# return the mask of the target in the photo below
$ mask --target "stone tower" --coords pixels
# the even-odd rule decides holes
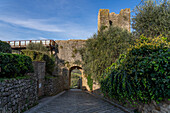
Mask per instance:
[[[127,29],[130,33],[130,8],[125,8],[127,9],[121,9],[120,13],[118,14],[113,13],[115,12],[109,13],[109,9],[100,9],[98,15],[98,31],[99,31],[102,25],[105,26],[109,27],[110,26],[114,26],[112,25],[122,27],[123,29]]]

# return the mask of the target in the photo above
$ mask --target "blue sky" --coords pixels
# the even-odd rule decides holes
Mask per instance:
[[[57,40],[80,39],[86,39],[90,37],[97,32],[97,18],[99,9],[108,9],[112,12],[119,14],[121,9],[129,8],[133,9],[137,5],[139,4],[141,0],[0,0],[0,40],[6,41],[15,40],[29,40],[50,39]]]

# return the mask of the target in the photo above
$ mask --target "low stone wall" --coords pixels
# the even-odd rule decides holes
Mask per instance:
[[[153,101],[149,104],[140,105],[139,108],[139,112],[144,113],[170,113],[170,101],[167,100],[169,99],[165,99],[165,100],[161,102],[158,104],[154,101]]]
[[[64,87],[64,83],[63,76],[59,76],[55,77],[46,77],[45,82],[44,88],[45,90],[44,91],[46,96],[50,96],[55,95],[62,91],[63,91]]]
[[[5,80],[0,82],[0,113],[19,113],[28,109],[36,104],[37,104],[38,97],[37,94],[37,81],[38,80],[29,78],[26,78],[22,79],[11,79]]]

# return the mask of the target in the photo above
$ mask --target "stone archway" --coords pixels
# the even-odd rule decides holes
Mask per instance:
[[[55,63],[56,63],[55,71],[53,73],[58,76],[62,76],[63,77],[64,85],[64,89],[68,90],[71,82],[71,71],[76,68],[77,68],[81,71],[82,75],[82,89],[85,89],[90,90],[89,86],[87,85],[87,81],[86,77],[82,68],[82,57],[78,51],[83,47],[86,41],[87,40],[56,40],[57,47],[55,49],[57,53],[56,55],[56,59]]]
[[[83,72],[82,68],[79,66],[72,66],[69,70],[69,88],[71,85],[71,73],[74,69],[78,69],[81,73],[81,78],[80,85],[80,89],[82,89],[82,84]]]

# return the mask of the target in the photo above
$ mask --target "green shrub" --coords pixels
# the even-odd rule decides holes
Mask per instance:
[[[103,80],[101,80],[101,88],[103,93],[111,98],[114,98],[121,101],[127,100],[132,101],[149,102],[152,100],[159,101],[165,98],[170,98],[170,89],[169,91],[170,85],[170,71],[169,73],[170,67],[170,61],[169,42],[166,41],[167,39],[163,37],[159,37],[152,39],[141,36],[141,39],[136,41],[136,44],[129,49],[128,50],[127,54],[123,55],[120,56],[118,60],[105,70],[105,72],[103,75]]]
[[[26,49],[30,50],[34,50],[47,53],[48,54],[49,53],[48,50],[49,52],[48,48],[47,48],[41,43],[29,43],[26,48]]]
[[[45,53],[33,50],[22,50],[22,53],[27,56],[28,56],[34,61],[45,61],[46,63],[46,67],[45,65],[46,69],[46,73],[50,74],[51,76],[54,69],[55,63],[54,61],[56,60],[52,57],[51,57]]]
[[[75,77],[71,77],[71,83],[70,88],[78,88],[79,86],[78,87],[79,82],[79,78],[81,77],[77,76],[73,76]]]
[[[31,58],[27,56],[14,54],[6,53],[0,53],[0,67],[1,69],[0,74],[0,78],[11,78],[19,76],[23,76],[27,73],[33,72],[33,69],[32,62]]]
[[[85,72],[86,75],[91,75],[96,81],[100,81],[101,77],[102,74],[106,67],[110,66],[114,61],[118,58],[119,54],[123,53],[129,46],[132,41],[133,43],[133,38],[131,34],[129,32],[118,27],[111,27],[107,29],[109,30],[102,30],[97,34],[96,34],[91,38],[87,40],[85,46],[80,52],[82,56],[83,63],[83,68]]]
[[[0,40],[0,52],[7,53],[12,53],[12,50],[10,45],[6,42]]]
[[[87,78],[87,83],[91,91],[93,88],[93,78],[92,80],[91,75],[88,75]]]

